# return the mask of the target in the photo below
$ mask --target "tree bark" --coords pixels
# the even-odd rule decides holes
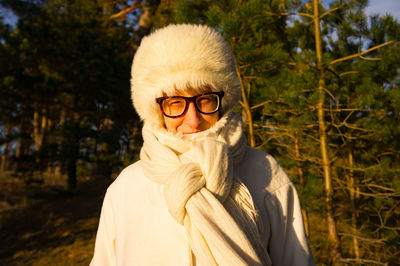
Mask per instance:
[[[142,14],[137,25],[137,29],[133,37],[134,44],[137,48],[139,46],[141,41],[143,37],[149,34],[151,29],[152,23],[152,18],[156,11],[160,3],[160,0],[148,0],[150,1],[146,1],[144,5],[142,5]]]
[[[112,166],[106,158],[107,154],[111,154],[116,152],[110,148],[111,144],[109,139],[103,139],[99,144],[96,140],[96,154],[95,152],[97,158],[94,167],[92,174],[96,177],[107,179],[111,178],[112,170]],[[115,122],[109,118],[101,119],[98,129],[100,135],[106,135],[112,132]]]
[[[39,134],[40,136],[39,119],[39,113],[37,109],[34,111],[33,118],[33,137],[32,135],[35,145],[35,150],[37,153],[40,149],[41,144],[40,143],[40,139]]]
[[[305,179],[304,175],[303,168],[301,161],[300,151],[299,144],[299,138],[297,132],[294,137],[294,144],[295,152],[296,164],[299,180],[299,185],[302,191],[304,188]],[[306,234],[309,240],[310,240],[309,222],[307,210],[304,208],[302,208],[302,211],[306,233]]]
[[[73,106],[76,107],[69,111],[64,107],[61,109],[59,125],[61,133],[61,138],[57,140],[58,148],[58,161],[55,167],[55,173],[54,178],[60,178],[63,174],[67,174],[67,181],[66,185],[69,192],[73,192],[77,186],[77,162],[79,158],[80,146],[80,124],[81,118],[78,112],[73,110],[78,110],[77,105],[77,98],[76,96]]]
[[[80,127],[80,117],[78,113],[74,111],[71,123],[71,127],[68,131],[67,136],[68,134],[67,140],[66,147],[64,147],[66,150],[66,164],[68,179],[68,192],[72,192],[76,189],[77,185],[77,162],[79,158],[79,151],[80,131],[79,133]]]
[[[325,191],[326,195],[325,199],[327,210],[328,235],[330,244],[330,252],[333,265],[334,264],[338,264],[341,257],[340,243],[337,232],[333,211],[333,193],[331,173],[327,139],[327,133],[324,109],[325,95],[325,78],[322,59],[322,39],[320,29],[319,4],[319,0],[313,0],[313,8],[314,12],[313,17],[315,37],[316,54],[318,74],[318,80],[319,78],[318,87],[319,97],[317,105],[317,110],[319,129],[320,153],[321,151],[322,164],[325,186]]]
[[[357,221],[357,217],[356,196],[357,198],[356,192],[358,188],[356,188],[354,173],[353,166],[354,168],[354,160],[352,151],[350,151],[348,155],[349,156],[348,161],[349,159],[349,167],[350,169],[348,178],[349,190],[350,198],[352,209],[352,217],[351,222],[352,226],[353,242],[353,250],[355,259],[358,260],[360,259],[359,245],[357,236],[358,236]]]
[[[250,145],[251,147],[255,147],[255,143],[254,130],[251,109],[247,96],[244,86],[245,85],[243,81],[238,62],[235,59],[235,65],[236,71],[240,81],[241,86],[242,102],[242,106],[246,115],[246,121],[248,125],[249,131],[249,137]],[[231,42],[231,47],[232,51],[234,51],[234,47],[236,43],[236,41],[235,37],[232,37]],[[250,90],[250,84],[248,84],[249,88]]]
[[[61,135],[57,142],[58,150],[58,158],[59,158],[54,169],[54,172],[56,177],[60,177],[63,173],[64,165],[64,160],[62,160],[63,147],[64,139],[65,138],[64,134],[59,134]],[[64,129],[66,118],[66,109],[63,107],[62,107],[60,115],[59,127],[62,132],[64,131]]]
[[[253,147],[255,147],[255,142],[254,129],[252,116],[251,109],[247,96],[245,92],[244,86],[242,86],[242,95],[243,105],[246,115],[248,125],[249,129],[250,146]],[[247,85],[250,86],[250,84]]]
[[[5,141],[3,145],[3,153],[1,157],[1,164],[0,169],[1,171],[5,171],[8,170],[8,162],[9,158],[8,155],[9,143],[9,139],[11,131],[11,125],[7,123],[6,128],[6,132]]]
[[[36,155],[35,161],[39,166],[40,171],[43,171],[44,167],[43,157],[41,153],[42,153],[42,149],[45,139],[46,132],[48,121],[46,114],[46,109],[42,107],[41,114],[37,109],[34,111],[33,122],[33,137]]]
[[[21,115],[21,119],[19,127],[19,133],[16,151],[15,156],[17,160],[16,169],[14,170],[17,170],[23,166],[23,164],[19,159],[25,155],[26,155],[30,145],[29,141],[28,124],[31,122],[26,118],[30,116],[28,114],[25,109]]]

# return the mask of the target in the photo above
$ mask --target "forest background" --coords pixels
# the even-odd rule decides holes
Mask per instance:
[[[87,265],[92,255],[101,202],[107,186],[123,168],[137,160],[141,144],[141,124],[131,105],[129,84],[131,60],[142,38],[155,29],[171,23],[198,23],[211,25],[223,34],[235,54],[238,72],[243,86],[241,105],[236,111],[242,113],[249,145],[266,151],[275,156],[296,185],[301,200],[306,228],[313,254],[318,265],[400,265],[400,24],[393,16],[365,15],[367,0],[298,1],[294,0],[191,0],[98,0],[88,1],[66,0],[1,0],[0,5],[17,15],[16,25],[10,26],[0,18],[0,265]]]

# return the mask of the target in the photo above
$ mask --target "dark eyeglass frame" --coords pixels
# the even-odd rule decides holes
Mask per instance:
[[[205,93],[191,97],[177,96],[172,96],[170,97],[168,96],[156,98],[156,101],[159,105],[162,112],[166,117],[173,118],[177,118],[181,117],[185,115],[188,109],[190,102],[193,102],[195,107],[197,111],[203,114],[213,114],[219,111],[220,110],[222,97],[224,96],[224,92],[222,91],[218,91],[220,92],[211,92]],[[185,106],[184,110],[181,115],[173,116],[165,114],[162,104],[163,101],[171,98],[179,98],[184,99],[186,103]],[[218,103],[218,107],[215,111],[211,112],[202,112],[198,107],[196,103],[197,98],[201,97],[205,95],[211,95],[209,94],[217,95],[218,97],[219,102]]]

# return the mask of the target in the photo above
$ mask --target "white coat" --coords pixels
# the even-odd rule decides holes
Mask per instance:
[[[140,160],[123,170],[119,176],[108,189],[103,204],[96,240],[94,256],[90,265],[191,265],[191,254],[183,226],[177,223],[169,213],[163,195],[162,185],[154,182],[145,177]],[[254,204],[260,215],[262,222],[262,237],[273,265],[283,266],[288,265],[315,265],[306,237],[299,200],[295,187],[278,163],[268,153],[247,147],[245,155],[239,164],[234,166],[235,173],[241,178],[251,194]]]

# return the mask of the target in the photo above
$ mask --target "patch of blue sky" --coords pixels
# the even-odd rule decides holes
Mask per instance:
[[[10,10],[0,5],[0,17],[3,18],[3,23],[9,25],[13,27],[15,27],[16,23],[17,23],[18,17]]]
[[[370,16],[377,15],[384,16],[389,14],[393,16],[400,23],[400,0],[370,0],[367,6],[364,11],[368,19]],[[338,34],[334,29],[329,35],[324,37],[324,39],[328,45],[329,50],[329,39],[334,41],[338,39]],[[291,15],[288,21],[289,26],[293,26],[295,20],[300,19],[300,17],[296,15]],[[322,0],[322,3],[327,10],[335,0]],[[367,42],[364,40],[362,40],[363,44],[362,50],[365,50],[367,47]],[[353,42],[357,43],[360,39],[354,38]],[[309,1],[304,1],[305,3]]]
[[[370,0],[368,5],[365,11],[366,14],[370,16],[370,15],[374,15],[378,14],[383,16],[384,15],[389,14],[393,16],[398,21],[400,21],[400,0]]]

